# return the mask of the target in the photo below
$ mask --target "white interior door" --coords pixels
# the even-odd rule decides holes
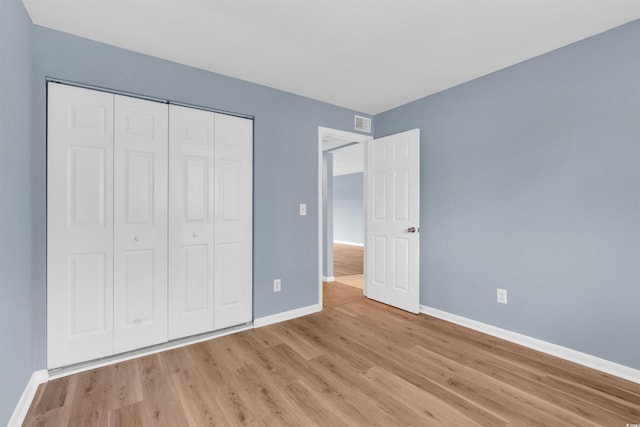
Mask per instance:
[[[118,353],[167,341],[167,279],[168,133],[168,106],[162,103],[115,95],[114,178],[114,351]]]
[[[48,83],[47,247],[47,308],[48,368],[58,367],[113,354],[113,94]]]
[[[253,120],[220,114],[216,114],[215,123],[215,231],[214,235],[215,247],[215,312],[214,328],[219,329],[252,321],[252,170]]]
[[[170,132],[169,155],[169,326],[169,340],[213,330],[214,266],[214,177],[213,173],[214,157],[214,141],[215,113],[178,106],[169,105]]]
[[[368,144],[367,157],[366,273],[365,277],[367,297],[402,309],[414,313],[419,313],[419,178],[420,174],[419,153],[420,129],[416,129],[374,140]]]

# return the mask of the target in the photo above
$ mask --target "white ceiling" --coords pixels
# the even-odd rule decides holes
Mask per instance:
[[[23,0],[34,23],[40,25],[139,52],[268,86],[371,114],[375,114],[473,79],[628,22],[640,18],[640,0],[182,0]]]

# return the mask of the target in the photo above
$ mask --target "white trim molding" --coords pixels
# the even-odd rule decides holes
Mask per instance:
[[[322,306],[318,304],[308,306],[304,307],[263,317],[255,319],[253,323],[255,328],[256,328],[285,321],[322,311]]]
[[[323,276],[322,279],[323,282],[333,282],[335,281],[335,277],[333,276],[328,276],[330,277]]]
[[[334,240],[333,243],[337,243],[340,244],[353,246],[364,247],[364,243],[348,242],[349,241]]]
[[[8,423],[8,427],[18,427],[22,425],[34,398],[39,385],[48,382],[49,378],[47,370],[39,370],[33,372],[20,398]]]
[[[467,318],[427,306],[421,305],[420,308],[421,313],[496,337],[563,359],[609,374],[640,384],[640,370],[629,367],[585,353],[524,335]]]

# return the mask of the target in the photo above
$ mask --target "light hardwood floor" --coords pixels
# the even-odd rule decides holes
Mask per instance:
[[[326,308],[360,300],[364,298],[363,293],[363,247],[334,243],[333,248],[334,260],[334,270],[335,282],[323,282],[323,306]]]
[[[344,276],[359,275],[363,274],[363,247],[359,246],[349,245],[337,243],[333,242],[334,266],[334,275],[336,278]]]
[[[262,426],[507,426],[541,425],[552,426],[622,426],[640,422],[640,385],[623,380],[424,315],[413,315],[360,297],[357,301],[343,303],[308,316],[129,361],[51,381],[39,388],[26,420],[25,426],[233,426],[237,425]]]
[[[349,285],[339,282],[323,282],[323,308],[330,308],[345,304],[359,301],[365,299],[362,288],[360,287]]]

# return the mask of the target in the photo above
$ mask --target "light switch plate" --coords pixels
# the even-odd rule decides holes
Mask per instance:
[[[301,203],[299,207],[299,212],[300,216],[306,216],[307,211],[307,207],[305,203]]]

